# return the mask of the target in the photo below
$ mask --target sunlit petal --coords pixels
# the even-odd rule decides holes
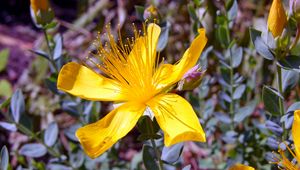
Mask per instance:
[[[190,46],[185,52],[183,56],[180,61],[176,64],[175,65],[165,64],[161,65],[158,69],[154,76],[155,82],[157,82],[157,87],[160,89],[173,84],[179,81],[186,72],[194,66],[197,62],[199,58],[201,53],[207,42],[207,39],[205,33],[205,29],[199,29],[199,35],[195,38]]]
[[[300,126],[300,110],[296,110],[294,113],[294,120],[292,128],[292,135],[295,147],[295,151],[297,156],[297,161],[300,161],[299,159],[300,157],[300,130],[299,132]]]
[[[236,164],[232,166],[228,169],[231,170],[256,170],[252,167],[241,164]]]
[[[287,17],[282,3],[281,0],[273,0],[270,10],[268,18],[268,28],[274,37],[280,36],[287,22]]]
[[[121,94],[121,89],[117,82],[113,80],[106,78],[101,75],[96,73],[88,68],[75,62],[71,62],[65,65],[64,65],[59,74],[58,78],[57,87],[61,90],[82,98],[90,100],[109,101],[121,101],[126,100],[125,96]]]
[[[157,96],[147,103],[147,104],[151,109],[154,113],[156,119],[159,125],[163,131],[165,137],[164,142],[166,146],[169,146],[181,142],[193,140],[192,141],[206,142],[205,134],[193,109],[191,105],[183,98],[178,95],[174,94],[166,93],[168,94],[162,94]]]
[[[107,150],[121,138],[127,134],[135,125],[140,117],[143,113],[145,109],[145,105],[138,104],[134,103],[126,103],[121,106],[117,108],[112,111],[102,119],[94,123],[85,126],[80,128],[76,131],[76,135],[79,140],[85,151],[92,159],[97,157]]]

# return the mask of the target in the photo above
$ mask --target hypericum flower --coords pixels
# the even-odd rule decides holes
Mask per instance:
[[[282,34],[283,30],[286,25],[287,21],[287,17],[283,6],[281,0],[273,0],[270,10],[268,18],[268,28],[274,37],[280,36]]]
[[[241,164],[237,163],[239,164],[236,164],[230,167],[228,170],[255,170],[253,167],[249,166],[248,166]]]
[[[285,154],[284,150],[280,148],[278,152],[280,153],[281,157],[275,157],[274,159],[275,161],[271,163],[277,164],[280,167],[285,169],[286,170],[299,170],[300,168],[300,131],[299,133],[300,125],[300,110],[296,110],[294,113],[294,119],[292,127],[292,135],[294,143],[294,152],[286,143],[285,146],[284,146],[294,158],[294,161],[290,161],[286,155]]]
[[[94,123],[82,127],[77,130],[76,135],[88,155],[93,158],[97,157],[108,149],[121,138],[127,134],[135,125],[146,109],[151,109],[160,127],[164,133],[164,145],[169,146],[181,142],[189,140],[204,142],[206,141],[205,134],[191,105],[183,98],[176,94],[166,92],[178,82],[185,73],[195,65],[207,41],[204,29],[199,29],[199,34],[193,41],[191,45],[185,52],[181,60],[174,65],[158,63],[156,49],[161,29],[158,25],[151,23],[146,29],[144,26],[144,34],[140,36],[140,32],[134,28],[135,38],[127,39],[127,43],[123,43],[120,36],[118,44],[108,28],[107,33],[108,42],[105,46],[100,43],[97,56],[101,59],[102,64],[96,64],[97,68],[101,70],[105,76],[97,73],[90,68],[73,62],[64,65],[59,74],[57,85],[59,89],[85,99],[97,101],[114,101],[124,103],[110,112],[102,119]]]

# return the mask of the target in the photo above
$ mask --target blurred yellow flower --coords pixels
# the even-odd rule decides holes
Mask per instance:
[[[108,44],[103,45],[100,43],[98,51],[98,56],[101,60],[102,64],[95,64],[106,76],[99,74],[87,67],[73,62],[64,65],[59,74],[57,85],[59,89],[85,99],[99,101],[114,101],[124,103],[109,113],[102,119],[94,123],[82,127],[77,130],[76,135],[88,155],[93,158],[97,157],[108,149],[121,138],[127,134],[135,125],[146,109],[151,109],[160,127],[164,133],[164,142],[166,146],[189,140],[204,142],[206,141],[205,134],[191,105],[183,98],[176,94],[166,92],[177,82],[178,82],[185,73],[195,65],[207,41],[204,29],[199,29],[199,34],[193,41],[191,45],[185,52],[181,60],[174,65],[168,64],[158,64],[156,49],[161,29],[158,25],[151,23],[144,30],[144,34],[140,36],[140,32],[134,28],[135,38],[128,39],[123,43],[120,36],[117,44],[109,28],[107,31]]]
[[[287,156],[285,154],[284,150],[279,149],[278,153],[279,152],[281,156],[280,158],[275,158],[276,162],[273,162],[286,170],[299,170],[300,168],[300,131],[299,133],[300,125],[300,110],[296,110],[294,113],[294,119],[292,127],[292,135],[294,143],[294,151],[292,151],[286,144],[286,147],[292,156],[295,158],[296,162],[293,161],[293,162],[289,160]]]
[[[230,167],[228,170],[256,170],[252,167],[241,164],[237,163],[239,164],[236,164]]]
[[[48,0],[30,0],[31,4],[31,7],[35,14],[36,16],[39,10],[42,11],[47,11],[49,7],[49,4]]]
[[[287,17],[283,6],[281,0],[273,0],[270,10],[268,18],[268,28],[274,37],[280,36],[281,35],[283,30],[286,25],[287,21]]]

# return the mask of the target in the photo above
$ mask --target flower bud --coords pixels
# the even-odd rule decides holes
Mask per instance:
[[[159,18],[159,14],[157,8],[154,6],[152,5],[147,8],[145,10],[143,15],[144,19],[148,19]]]
[[[199,65],[196,65],[185,73],[181,80],[178,84],[178,90],[192,90],[198,86],[200,84],[203,77],[205,71],[201,71],[201,67],[200,69]]]
[[[280,36],[281,35],[283,30],[287,23],[287,17],[282,3],[281,0],[273,0],[270,10],[268,18],[268,28],[274,37]]]
[[[30,0],[31,5],[32,17],[34,21],[37,25],[45,25],[51,23],[54,17],[54,14],[49,4],[49,1],[47,0]]]

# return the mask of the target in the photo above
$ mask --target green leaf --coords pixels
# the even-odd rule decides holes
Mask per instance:
[[[167,26],[161,27],[161,35],[160,33],[159,39],[158,41],[156,50],[160,52],[166,47],[168,40],[169,36],[169,32],[170,24],[168,21],[166,25]]]
[[[9,49],[3,49],[5,50],[1,50],[0,53],[0,72],[4,70],[5,70],[6,66],[8,62],[9,53]]]
[[[191,165],[190,164],[186,166],[181,170],[190,170],[191,169]]]
[[[44,156],[47,152],[47,150],[45,146],[41,144],[37,143],[32,143],[30,144],[26,144],[21,147],[19,151],[19,154],[30,157],[34,158],[38,158]]]
[[[55,45],[54,50],[53,56],[53,60],[57,60],[60,56],[61,57],[62,54],[63,44],[62,36],[59,34],[57,34],[54,38]]]
[[[135,5],[135,9],[136,15],[139,20],[144,21],[144,15],[145,7],[137,5]]]
[[[189,6],[188,4],[188,12],[190,16],[194,21],[198,21],[198,18],[194,7],[192,7],[194,6],[190,4]]]
[[[220,25],[217,29],[217,36],[221,44],[226,47],[229,45],[229,37],[227,35],[227,28],[224,26]]]
[[[246,85],[242,84],[238,86],[235,90],[233,94],[233,99],[238,100],[236,99],[240,99],[245,91],[246,87]]]
[[[49,55],[45,52],[41,50],[28,50],[31,52],[37,55],[46,59],[50,61]]]
[[[264,86],[263,89],[263,95],[262,95],[265,108],[265,110],[272,114],[273,115],[278,115],[280,114],[279,103],[280,98],[283,99],[283,98],[279,92],[275,89],[272,89],[274,88],[268,86]]]
[[[13,95],[11,99],[11,101],[10,106],[13,118],[15,122],[19,122],[20,118],[20,116],[25,110],[25,103],[23,95],[21,90],[19,89],[17,89],[15,93]]]
[[[287,110],[287,112],[295,111],[296,110],[300,110],[300,102],[296,102],[294,103],[290,106],[289,107]]]
[[[57,139],[59,130],[58,127],[57,123],[56,122],[52,122],[52,124],[51,122],[45,131],[44,138],[44,140],[45,144],[50,147],[54,145]]]
[[[17,130],[17,128],[15,124],[6,122],[0,121],[0,127],[1,127],[12,132],[16,132]]]
[[[232,57],[232,67],[235,68],[239,67],[240,63],[241,64],[243,57],[243,49],[242,47],[238,47],[240,48],[236,48],[233,52]]]
[[[0,155],[0,169],[2,170],[6,170],[8,169],[9,161],[9,156],[8,151],[6,146],[4,145],[1,150]]]
[[[81,167],[84,162],[84,157],[85,159],[83,152],[80,150],[79,150],[75,153],[71,153],[70,156],[70,162],[72,166],[72,167],[77,168]]]
[[[281,69],[282,71],[282,84],[283,90],[284,92],[289,89],[291,89],[297,85],[299,78],[299,72],[297,72],[293,70],[289,70]]]
[[[234,122],[240,123],[241,122],[246,118],[250,116],[251,116],[254,111],[256,107],[257,102],[255,100],[250,102],[245,106],[240,108],[239,108],[235,114],[234,115]]]
[[[143,156],[143,161],[146,169],[149,170],[155,170],[159,169],[155,159],[154,156],[155,158],[154,154],[155,156],[154,152],[155,153],[153,148],[152,147],[148,145],[144,145],[142,150]]]
[[[2,80],[0,80],[0,96],[5,96],[3,97],[9,98],[12,94],[12,88],[10,82],[4,79]]]
[[[235,19],[237,15],[238,11],[238,5],[237,0],[233,0],[233,3],[230,8],[228,12],[228,20],[231,21]]]
[[[283,58],[278,61],[278,65],[283,68],[288,69],[290,69],[300,72],[300,56],[293,55],[289,55],[289,56]]]
[[[138,138],[139,142],[140,141],[148,140],[152,138],[153,139],[157,139],[161,138],[161,135],[155,134],[159,131],[159,127],[157,123],[156,119],[153,120],[153,122],[149,116],[142,116],[139,120],[137,124],[138,129],[141,133],[141,134]]]
[[[173,145],[169,147],[166,147],[166,146],[163,148],[161,158],[162,160],[167,162],[171,164],[175,163],[180,157],[181,154],[183,149],[183,143],[179,143],[174,145]]]
[[[261,36],[261,32],[252,28],[250,28],[250,35],[252,42],[254,45],[257,52],[266,59],[271,60],[273,60],[275,58],[273,54],[269,49],[269,48],[265,42],[263,40]]]

